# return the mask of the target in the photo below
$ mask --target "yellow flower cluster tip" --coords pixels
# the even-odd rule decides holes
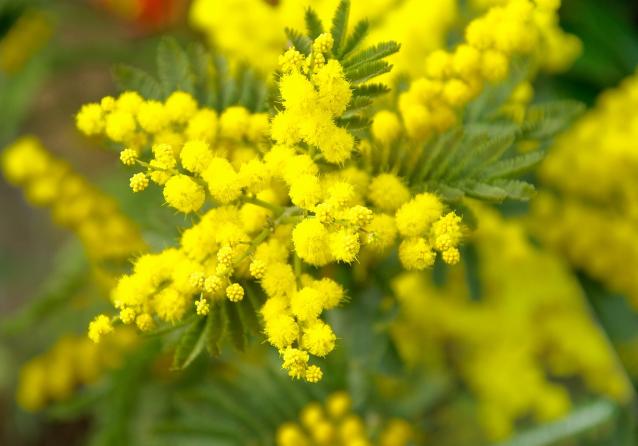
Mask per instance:
[[[337,392],[330,395],[326,400],[325,405],[315,402],[309,404],[304,407],[299,417],[300,422],[289,422],[282,425],[278,428],[276,439],[277,446],[374,446],[404,446],[414,439],[414,435],[408,423],[400,419],[391,419],[384,423],[378,436],[375,440],[369,434],[362,418],[353,411],[351,397],[345,392]]]
[[[84,336],[77,336],[69,335],[61,337],[49,351],[31,359],[23,366],[20,372],[16,396],[18,404],[24,409],[30,411],[38,411],[50,402],[68,399],[78,386],[92,384],[97,380],[108,370],[119,366],[125,353],[134,347],[137,341],[137,336],[133,330],[121,327],[114,331],[107,341],[102,344],[97,345],[89,340]]]
[[[135,224],[122,214],[113,200],[98,190],[76,172],[66,163],[56,158],[46,150],[35,137],[23,137],[4,150],[1,157],[1,166],[3,174],[9,182],[24,189],[27,199],[35,205],[49,208],[56,223],[70,229],[78,235],[90,257],[95,261],[117,260],[123,261],[145,249],[145,245]]]
[[[322,320],[322,312],[340,305],[346,291],[330,277],[309,274],[312,268],[338,262],[350,265],[358,261],[361,251],[382,254],[394,247],[398,232],[404,238],[398,254],[407,269],[424,269],[432,266],[438,252],[446,263],[457,264],[462,236],[461,219],[430,192],[414,195],[395,174],[383,173],[371,179],[352,157],[356,140],[346,128],[337,125],[352,97],[352,89],[339,62],[332,58],[333,36],[323,33],[314,40],[308,57],[290,48],[280,58],[282,74],[278,84],[282,107],[269,122],[267,114],[252,114],[238,105],[225,109],[218,118],[214,111],[200,107],[188,93],[176,92],[164,102],[148,101],[131,92],[84,106],[77,116],[77,127],[87,135],[102,134],[124,146],[119,158],[125,166],[142,166],[144,170],[131,175],[130,186],[135,193],[145,190],[152,182],[162,187],[166,204],[180,212],[193,215],[194,224],[182,233],[179,247],[144,255],[135,260],[132,273],[122,276],[110,295],[122,322],[146,331],[162,323],[176,323],[192,312],[203,318],[220,299],[239,306],[248,290],[247,281],[258,282],[267,298],[260,311],[267,340],[280,352],[283,367],[291,377],[317,383],[322,377],[322,371],[311,363],[311,356],[324,357],[335,348],[336,336],[331,327]],[[111,317],[99,315],[90,326],[90,336],[97,341],[110,330]]]
[[[438,50],[431,53],[426,60],[424,76],[413,81],[409,90],[400,97],[399,108],[406,133],[411,139],[424,140],[433,134],[445,131],[456,124],[458,111],[483,91],[485,82],[493,83],[502,81],[507,77],[512,59],[517,55],[530,54],[539,47],[539,42],[569,41],[573,48],[556,55],[555,59],[571,61],[579,49],[578,40],[562,33],[556,24],[556,11],[560,2],[535,2],[531,0],[508,0],[501,5],[493,6],[483,15],[470,22],[465,31],[465,42],[457,46],[453,52]],[[555,66],[560,62],[552,60],[548,65]],[[541,57],[552,53],[539,51]]]

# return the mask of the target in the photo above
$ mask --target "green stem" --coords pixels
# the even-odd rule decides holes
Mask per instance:
[[[268,209],[272,211],[276,215],[274,216],[279,216],[283,214],[286,209],[280,206],[270,203],[266,202],[255,197],[246,196],[242,198],[242,202],[248,203]]]

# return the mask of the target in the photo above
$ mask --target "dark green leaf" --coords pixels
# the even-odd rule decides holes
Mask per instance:
[[[160,85],[153,77],[144,71],[127,65],[120,64],[113,67],[112,71],[112,75],[116,84],[121,91],[136,91],[146,99],[153,99],[157,100],[162,99],[162,94]]]
[[[350,0],[341,0],[338,6],[332,21],[331,32],[334,41],[332,51],[334,56],[339,56],[341,48],[344,42],[347,31],[350,9]]]
[[[472,180],[462,184],[463,189],[467,195],[476,198],[487,201],[499,202],[504,200],[508,195],[506,191],[499,187],[484,183]]]
[[[247,342],[245,328],[240,316],[237,304],[224,299],[222,306],[223,305],[226,322],[227,333],[230,337],[233,344],[237,349],[241,351],[245,350]]]
[[[172,367],[177,370],[186,368],[203,350],[206,346],[208,337],[207,330],[208,326],[207,322],[207,318],[199,317],[192,324],[185,329],[178,342],[173,358],[173,363]]]
[[[584,109],[583,104],[575,101],[565,100],[530,106],[527,112],[525,120],[522,126],[526,137],[532,139],[545,139],[553,136],[565,129],[581,114]]]
[[[344,57],[354,50],[363,40],[367,34],[369,26],[369,22],[366,20],[360,20],[355,26],[353,31],[347,39],[342,51],[340,53],[340,57]]]
[[[393,66],[382,60],[363,65],[345,71],[345,75],[348,81],[355,84],[360,84],[380,75],[389,72]]]
[[[516,200],[525,201],[533,197],[535,193],[535,189],[533,185],[524,181],[504,179],[500,179],[492,182],[492,185],[505,191],[507,195],[507,198]]]
[[[343,118],[336,120],[340,127],[341,126],[346,128],[349,130],[356,130],[363,129],[369,127],[370,123],[369,118],[365,117],[358,116],[354,116],[349,118]]]
[[[321,34],[324,32],[322,23],[317,14],[312,8],[307,8],[305,14],[305,20],[307,32],[309,37],[313,40],[317,38]]]
[[[214,87],[212,72],[212,59],[210,54],[201,43],[197,42],[190,45],[188,49],[188,54],[193,72],[195,88],[195,94],[199,103],[203,105],[210,105],[212,100],[212,91]]]
[[[362,96],[374,97],[382,95],[387,93],[391,90],[387,85],[378,83],[374,84],[367,84],[355,87],[352,91],[353,93],[353,97]]]
[[[519,175],[529,170],[541,161],[545,156],[545,151],[541,150],[538,150],[518,156],[502,160],[486,168],[481,174],[485,178],[497,178],[514,176]]]
[[[165,96],[169,95],[175,91],[183,91],[189,93],[194,94],[194,79],[193,71],[188,56],[174,38],[165,38],[159,43],[157,54],[157,62],[158,74]]]
[[[218,356],[220,353],[220,343],[223,336],[225,327],[223,310],[221,306],[218,302],[211,303],[210,311],[208,315],[206,323],[207,325],[206,331],[207,335],[207,351],[213,356]]]
[[[390,55],[394,54],[399,50],[400,46],[398,43],[391,41],[387,42],[382,42],[374,46],[368,48],[348,58],[341,63],[346,71],[354,69],[372,62],[381,60]]]

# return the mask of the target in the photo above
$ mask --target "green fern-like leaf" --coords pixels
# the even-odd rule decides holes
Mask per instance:
[[[307,57],[310,54],[312,46],[312,42],[309,37],[302,34],[300,32],[290,28],[285,28],[285,33],[291,44],[295,49]]]
[[[361,67],[373,62],[381,60],[399,51],[400,47],[398,43],[391,41],[387,42],[382,42],[374,46],[365,49],[358,53],[342,61],[343,66],[346,71]]]
[[[332,51],[333,55],[338,56],[344,43],[347,31],[350,11],[350,0],[341,0],[338,6],[332,21],[331,32],[334,41]]]
[[[565,129],[584,111],[584,105],[576,101],[565,100],[536,105],[531,106],[528,110],[525,121],[522,126],[522,130],[526,137],[533,139],[543,140],[554,136]]]
[[[218,356],[220,353],[220,344],[224,334],[225,325],[224,320],[223,311],[219,303],[212,303],[206,323],[207,325],[206,332],[207,336],[206,345],[208,352],[213,356]]]
[[[528,171],[540,162],[545,156],[545,151],[541,150],[537,150],[526,154],[505,159],[498,162],[485,169],[482,174],[486,178],[498,178],[516,176],[524,173]]]
[[[361,96],[374,97],[380,96],[389,92],[391,90],[387,85],[378,83],[374,83],[372,84],[368,84],[357,86],[352,89],[353,97]]]
[[[366,20],[360,20],[355,26],[352,32],[348,37],[339,55],[342,59],[356,49],[362,42],[366,36],[368,32],[369,26],[369,22]]]
[[[345,70],[345,75],[348,81],[354,84],[360,84],[386,73],[390,71],[393,66],[383,60],[379,60],[356,67],[351,69]]]
[[[157,80],[151,75],[140,69],[126,65],[119,64],[112,69],[112,74],[115,82],[121,91],[135,91],[139,93],[145,98],[150,99],[160,100],[163,96],[161,87]]]
[[[193,94],[195,93],[193,71],[188,56],[174,38],[165,38],[160,41],[157,52],[157,64],[158,74],[165,98],[175,91],[182,91]]]
[[[188,367],[192,362],[204,349],[207,343],[207,328],[208,330],[207,318],[201,317],[191,323],[183,332],[178,342],[173,358],[173,368],[178,370]]]
[[[311,8],[307,8],[305,14],[305,20],[307,32],[309,37],[313,40],[317,38],[321,34],[324,32],[323,26],[316,12]]]
[[[245,350],[247,343],[246,329],[241,317],[236,303],[225,300],[223,304],[227,333],[236,349],[243,351]]]

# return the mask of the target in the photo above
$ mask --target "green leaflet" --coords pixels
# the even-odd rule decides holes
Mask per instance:
[[[242,320],[239,312],[238,303],[231,302],[225,299],[222,304],[223,309],[226,322],[227,335],[229,336],[231,341],[236,348],[241,351],[245,350],[247,343],[247,338],[245,326]]]
[[[306,29],[309,37],[313,40],[317,38],[321,34],[324,32],[322,23],[318,16],[316,12],[310,8],[308,8],[305,13],[305,19]]]
[[[360,84],[391,71],[392,66],[388,62],[381,60],[376,61],[345,70],[346,79],[351,83],[356,84]]]
[[[387,42],[382,42],[374,46],[369,47],[350,57],[343,60],[342,64],[346,71],[361,67],[372,62],[381,60],[399,51],[400,47],[398,43],[391,41]]]
[[[346,56],[351,52],[361,43],[368,33],[369,23],[367,20],[361,20],[356,24],[352,33],[348,37],[340,54],[342,58]]]
[[[532,152],[502,160],[491,165],[483,171],[483,175],[487,178],[496,178],[509,177],[519,175],[529,170],[541,161],[545,156],[545,150],[537,150]]]
[[[208,317],[198,317],[191,325],[186,328],[180,337],[174,353],[172,368],[178,370],[188,367],[206,347],[208,336],[207,332],[209,327],[207,323]]]
[[[223,313],[220,302],[212,302],[206,323],[207,324],[206,331],[207,338],[206,341],[206,346],[209,353],[213,356],[218,356],[221,352],[221,341],[225,332],[225,327]]]
[[[141,69],[122,64],[118,64],[113,67],[112,71],[112,75],[116,84],[121,91],[138,91],[145,99],[154,99],[158,100],[163,99],[162,88],[156,79]]]
[[[157,64],[158,75],[165,97],[169,96],[173,91],[183,91],[191,94],[195,93],[193,70],[192,70],[189,59],[186,53],[180,46],[174,38],[166,38],[161,40],[158,47],[156,60]]]
[[[338,6],[332,21],[331,32],[334,41],[332,51],[334,56],[339,56],[346,36],[350,10],[350,0],[341,0]]]
[[[566,101],[554,101],[543,104],[533,105],[529,107],[524,123],[522,125],[523,134],[530,139],[537,139],[541,140],[551,138],[568,127],[584,110],[584,105],[576,101],[564,100]]]

